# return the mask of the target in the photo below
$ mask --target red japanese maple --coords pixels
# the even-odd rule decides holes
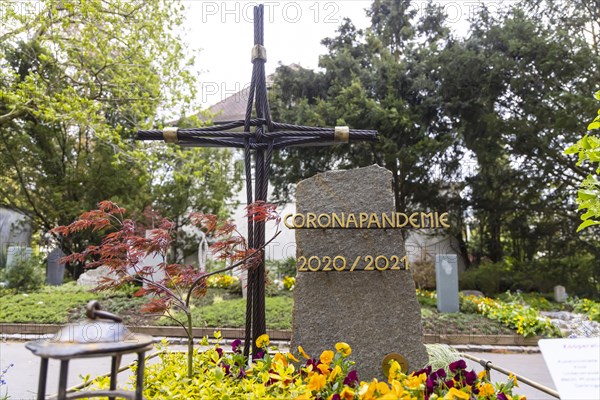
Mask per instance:
[[[263,249],[279,234],[279,230],[265,245],[258,249],[249,248],[246,241],[238,231],[235,224],[228,221],[222,222],[213,214],[193,213],[191,217],[192,222],[215,240],[210,250],[217,259],[225,260],[228,266],[212,273],[206,273],[188,265],[160,263],[157,268],[164,270],[165,279],[153,280],[154,267],[143,265],[142,260],[151,255],[160,255],[165,261],[173,239],[172,224],[168,219],[161,219],[156,229],[151,230],[149,237],[141,236],[134,220],[124,218],[126,210],[109,201],[104,201],[98,204],[98,209],[83,213],[76,221],[69,225],[57,227],[53,231],[56,235],[66,236],[87,230],[91,230],[104,234],[100,245],[90,245],[84,251],[66,256],[63,261],[86,263],[87,269],[103,265],[110,268],[117,278],[104,278],[96,290],[117,288],[129,282],[139,281],[145,286],[136,292],[136,296],[153,295],[142,309],[148,312],[163,313],[178,323],[186,332],[188,339],[188,375],[192,374],[193,339],[190,300],[195,296],[205,295],[206,289],[206,278],[211,275],[221,273],[239,267],[246,269],[256,268],[261,261]],[[257,202],[248,206],[248,218],[254,221],[274,221],[278,224],[280,220],[274,205],[263,202]],[[172,313],[173,309],[182,311],[186,316],[186,321],[181,321]]]

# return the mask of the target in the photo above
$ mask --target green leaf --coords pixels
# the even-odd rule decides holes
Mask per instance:
[[[577,232],[579,232],[584,229],[590,226],[596,225],[600,225],[600,221],[590,220],[586,220],[577,228]]]
[[[587,130],[591,130],[598,129],[600,128],[600,121],[594,121],[588,125]]]

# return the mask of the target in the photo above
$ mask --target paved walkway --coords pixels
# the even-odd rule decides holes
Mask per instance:
[[[14,363],[14,367],[9,370],[5,377],[7,385],[3,386],[0,395],[5,394],[6,387],[11,400],[34,400],[37,390],[40,359],[25,348],[23,342],[8,342],[0,342],[0,369],[4,369],[9,363]],[[538,353],[520,354],[476,353],[478,352],[467,352],[476,357],[491,361],[495,364],[519,374],[548,387],[555,388],[543,360],[542,355]],[[108,373],[110,369],[110,357],[71,361],[69,368],[68,387],[74,386],[81,382],[80,376],[83,371],[93,377]],[[47,393],[57,393],[59,362],[51,360],[49,364],[48,383]],[[529,400],[539,400],[552,399],[552,397],[522,384],[517,393],[526,395]],[[493,371],[492,376],[493,381],[504,381],[506,377]],[[123,358],[122,366],[134,361],[134,355],[130,355]],[[469,361],[470,367],[479,372],[482,368],[479,364]],[[125,372],[119,375],[119,382],[125,382],[129,374]],[[171,348],[185,349],[181,346],[172,346]]]

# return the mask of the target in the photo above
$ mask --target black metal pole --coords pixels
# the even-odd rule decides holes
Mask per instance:
[[[265,312],[265,258],[263,249],[260,262],[255,272],[255,281],[253,305],[253,355],[259,350],[256,347],[256,339],[261,335],[266,333]],[[255,197],[256,201],[266,201],[266,197],[263,189],[265,185],[266,176],[265,175],[265,166],[264,151],[258,149],[255,154],[255,175],[256,179],[255,186]],[[261,248],[265,242],[265,222],[255,222],[254,237],[254,242],[255,248]]]

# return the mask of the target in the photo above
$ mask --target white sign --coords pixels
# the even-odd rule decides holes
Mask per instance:
[[[553,380],[562,400],[596,400],[600,398],[600,338],[566,339],[542,339],[538,343]]]

